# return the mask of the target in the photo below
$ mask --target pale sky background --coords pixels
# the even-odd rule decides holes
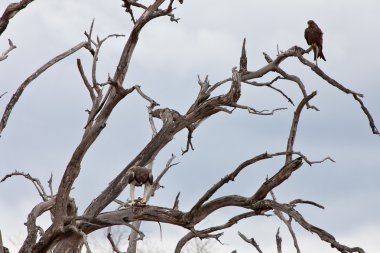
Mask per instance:
[[[230,76],[232,67],[237,66],[243,38],[247,37],[248,70],[256,70],[265,64],[262,51],[275,58],[278,46],[283,51],[295,45],[307,48],[303,35],[307,20],[314,19],[324,32],[324,53],[328,62],[318,62],[321,69],[346,87],[364,94],[363,101],[380,127],[379,44],[380,2],[375,0],[354,1],[350,0],[266,1],[185,0],[183,5],[176,4],[175,16],[181,18],[179,23],[172,23],[166,17],[155,20],[142,31],[125,84],[125,88],[137,84],[163,107],[169,107],[184,113],[194,100],[198,91],[197,76],[209,75],[211,84]],[[305,165],[275,191],[279,202],[286,202],[299,198],[315,201],[326,207],[324,211],[307,205],[298,208],[309,222],[332,233],[340,243],[350,246],[360,246],[368,253],[377,253],[380,236],[380,165],[380,138],[371,133],[367,119],[354,99],[328,84],[295,59],[289,59],[281,65],[288,73],[300,76],[308,92],[319,91],[312,103],[321,111],[305,110],[302,114],[295,146],[312,160],[319,160],[330,155],[337,163],[327,162],[310,167]],[[259,110],[288,107],[272,116],[256,116],[243,111],[236,111],[231,115],[221,113],[209,119],[196,130],[193,141],[195,150],[181,157],[181,148],[185,148],[187,132],[183,131],[159,154],[154,165],[154,175],[158,175],[173,152],[180,164],[172,168],[161,182],[166,187],[158,192],[149,204],[171,207],[177,192],[181,192],[180,209],[186,212],[207,189],[242,162],[265,151],[276,152],[284,150],[294,109],[283,97],[271,90],[244,86],[241,101]],[[53,172],[55,191],[71,154],[81,138],[87,116],[84,110],[90,108],[90,99],[77,70],[76,59],[82,60],[87,73],[90,73],[90,58],[87,51],[83,50],[53,66],[27,88],[14,110],[0,140],[0,178],[14,170],[25,171],[45,183]],[[83,34],[95,17],[95,33],[101,38],[114,33],[127,35],[131,27],[130,18],[121,7],[121,1],[95,0],[36,0],[14,18],[0,39],[0,52],[7,50],[9,37],[18,48],[11,52],[7,60],[0,62],[0,93],[9,92],[0,101],[1,114],[12,94],[27,77],[47,61],[85,39]],[[81,173],[72,192],[81,213],[88,205],[149,141],[152,132],[147,120],[146,103],[134,92],[120,103],[110,118],[106,127],[83,161]],[[0,225],[5,245],[15,252],[25,238],[26,228],[23,224],[33,206],[41,201],[32,184],[20,176],[0,184]],[[222,238],[223,246],[215,243],[213,252],[230,252],[235,249],[240,253],[256,252],[254,248],[237,237],[237,230],[255,238],[265,253],[275,252],[275,232],[280,225],[285,252],[295,252],[286,226],[273,217],[245,220],[227,230]],[[248,167],[231,183],[221,189],[216,195],[229,194],[251,195],[264,180],[267,175],[272,176],[281,166],[284,159],[278,158]],[[163,241],[161,242],[157,223],[144,223],[143,230],[146,236],[140,247],[150,252],[173,252],[176,243],[187,231],[163,224]],[[126,38],[117,38],[105,43],[101,52],[98,67],[98,79],[106,81],[108,73],[113,74]],[[317,237],[295,225],[302,253],[337,252]],[[245,210],[227,208],[213,214],[197,228],[221,224],[226,219]],[[89,237],[94,252],[110,252],[102,230]],[[283,81],[275,84],[298,103],[302,96],[294,83]],[[11,1],[0,0],[0,13]],[[45,229],[49,217],[44,216],[39,221]],[[259,80],[268,81],[277,75],[270,75]],[[126,199],[130,194],[126,191],[118,198]]]

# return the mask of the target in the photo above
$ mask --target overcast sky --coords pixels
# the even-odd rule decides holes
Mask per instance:
[[[379,44],[380,2],[375,0],[312,0],[266,1],[186,0],[183,5],[176,4],[175,16],[181,18],[179,23],[172,23],[166,17],[155,20],[142,31],[125,84],[125,88],[137,84],[163,107],[170,107],[184,114],[198,93],[197,75],[203,78],[208,74],[211,84],[230,76],[232,67],[238,65],[242,40],[247,37],[248,70],[255,70],[265,65],[264,51],[274,58],[278,49],[286,50],[295,45],[307,48],[303,33],[308,19],[313,19],[324,31],[324,52],[327,62],[319,61],[319,68],[349,89],[365,94],[363,101],[380,127]],[[335,161],[309,166],[305,165],[275,191],[279,202],[287,202],[299,198],[315,201],[327,208],[323,210],[307,206],[298,208],[308,221],[332,233],[340,243],[350,246],[360,246],[368,253],[375,253],[380,239],[380,219],[378,213],[380,206],[380,138],[372,134],[367,119],[354,99],[328,84],[295,59],[288,59],[282,65],[284,70],[301,78],[308,92],[318,91],[317,97],[310,102],[321,111],[305,110],[302,115],[294,149],[302,152],[311,160],[320,160],[330,155]],[[220,113],[203,123],[195,132],[193,142],[195,150],[181,157],[181,148],[185,148],[187,132],[183,131],[158,155],[154,165],[154,176],[161,171],[173,152],[180,164],[172,168],[162,180],[164,186],[151,201],[152,205],[171,207],[177,192],[181,192],[180,209],[186,212],[207,189],[242,162],[266,151],[273,152],[284,151],[294,109],[281,95],[265,88],[254,88],[244,86],[241,102],[260,110],[287,107],[287,111],[280,111],[271,116],[256,116],[243,111],[235,111],[232,115]],[[15,107],[0,140],[0,178],[15,170],[24,171],[41,180],[45,186],[52,172],[55,191],[72,153],[82,136],[87,114],[91,102],[76,67],[76,59],[80,58],[89,74],[91,60],[87,51],[83,50],[52,67],[28,87]],[[0,101],[1,114],[12,94],[27,77],[50,59],[84,40],[84,32],[95,18],[95,33],[101,38],[115,33],[128,35],[131,28],[130,18],[121,7],[121,1],[95,0],[36,0],[12,19],[7,29],[0,38],[0,53],[7,49],[9,37],[18,48],[11,52],[7,60],[0,62],[0,93],[9,92]],[[80,175],[72,192],[81,213],[87,206],[151,139],[151,130],[147,119],[146,102],[135,93],[128,96],[114,111],[105,129],[85,157]],[[14,252],[21,244],[26,234],[24,223],[32,207],[41,201],[32,183],[19,176],[0,184],[0,226],[5,244]],[[230,252],[234,249],[241,253],[254,252],[253,248],[239,239],[237,231],[255,238],[265,253],[275,252],[275,232],[280,225],[286,252],[294,252],[292,242],[284,225],[274,217],[243,221],[226,232],[221,240],[225,245],[214,244],[214,252]],[[273,175],[283,164],[284,159],[280,158],[247,167],[235,181],[221,189],[216,195],[229,194],[251,195],[268,175]],[[172,252],[176,243],[187,231],[163,224],[163,242],[160,241],[158,224],[144,224],[143,228],[146,237],[140,247]],[[113,74],[127,37],[106,41],[100,55],[97,78],[105,82],[109,73]],[[295,225],[302,252],[337,252],[311,234]],[[244,210],[228,208],[211,215],[199,228],[220,224],[226,219]],[[293,82],[283,81],[276,84],[297,103],[303,98]],[[94,244],[93,252],[106,252],[108,247],[94,241],[103,238],[104,230],[89,239]],[[1,0],[0,13],[13,1]],[[272,74],[258,81],[269,81],[277,75]],[[49,217],[44,217],[40,221],[45,228]],[[125,199],[129,196],[126,190],[119,198]],[[312,61],[312,54],[305,56]]]

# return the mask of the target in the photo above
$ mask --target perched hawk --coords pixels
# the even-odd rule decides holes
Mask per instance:
[[[308,25],[308,26],[305,30],[305,31],[304,35],[308,45],[311,45],[314,53],[314,60],[317,61],[317,58],[322,58],[325,62],[326,60],[322,52],[323,38],[323,33],[316,23],[312,20],[307,21]]]
[[[138,166],[134,166],[131,170],[127,178],[130,185],[130,196],[132,204],[133,205],[135,204],[135,200],[134,195],[135,186],[142,186],[144,183],[144,195],[142,201],[137,204],[145,205],[147,200],[148,194],[149,193],[153,183],[153,177],[150,169],[149,169],[145,167]]]

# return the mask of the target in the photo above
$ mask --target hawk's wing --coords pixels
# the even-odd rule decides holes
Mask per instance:
[[[310,28],[306,28],[304,34],[304,36],[306,40],[308,45],[311,45],[312,44],[310,40]]]
[[[129,184],[132,183],[135,178],[135,174],[134,171],[132,171],[128,174],[127,179]]]
[[[148,181],[152,186],[153,184],[153,176],[151,172],[150,172],[148,177]]]
[[[307,42],[308,45],[311,45],[315,43],[319,48],[322,48],[323,40],[323,34],[320,28],[316,26],[314,27],[309,27],[305,29],[305,38]]]

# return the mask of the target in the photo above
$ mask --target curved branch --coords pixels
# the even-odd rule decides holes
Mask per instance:
[[[0,122],[0,135],[6,126],[10,115],[14,107],[18,101],[27,86],[49,68],[58,62],[74,53],[80,49],[86,46],[87,42],[82,42],[63,53],[55,57],[42,66],[25,80],[19,87],[16,92],[15,92],[7,105]]]
[[[286,95],[283,91],[271,85],[280,79],[286,79],[286,78],[279,76],[275,77],[272,81],[264,83],[260,83],[253,81],[244,81],[244,83],[249,84],[253,86],[260,87],[268,87],[278,92],[284,97],[286,98],[289,103],[291,103],[294,107],[294,104],[291,98]]]
[[[32,252],[32,247],[35,243],[37,239],[37,236],[38,228],[36,225],[36,219],[40,216],[45,212],[49,210],[54,206],[56,198],[51,199],[43,202],[37,205],[33,208],[31,212],[28,216],[28,219],[26,224],[28,233],[27,238],[25,239],[23,244],[19,252],[25,252],[27,253]]]
[[[309,67],[310,67],[310,69],[323,79],[335,87],[344,92],[347,94],[358,95],[356,96],[363,97],[363,94],[353,91],[345,87],[332,78],[330,77],[326,74],[315,64],[309,61],[301,55],[299,54],[297,54],[297,56],[300,61],[300,62]]]
[[[210,234],[213,232],[225,229],[230,227],[238,223],[240,220],[259,215],[254,211],[250,211],[250,212],[243,213],[235,216],[231,218],[225,223],[221,225],[212,227],[198,231],[191,229],[191,231],[179,240],[175,249],[175,253],[180,253],[183,247],[187,242],[196,237],[203,239],[204,238],[214,238],[218,239],[224,233],[214,234]]]
[[[31,181],[37,190],[39,194],[44,201],[46,201],[48,200],[48,196],[45,191],[39,179],[37,178],[32,177],[29,173],[27,174],[23,172],[15,171],[15,172],[8,174],[0,181],[0,183],[3,182],[9,178],[13,176],[22,176]]]
[[[374,122],[373,118],[370,113],[368,109],[367,109],[359,96],[360,95],[357,95],[353,94],[354,99],[359,102],[359,103],[361,106],[361,108],[366,115],[368,119],[370,127],[371,127],[373,134],[380,135],[380,134]]]
[[[288,154],[286,156],[286,163],[288,163],[292,160],[292,156],[293,148],[297,131],[298,123],[300,118],[301,112],[303,108],[317,93],[316,90],[309,95],[304,98],[299,104],[295,112],[294,111],[294,115],[291,127],[286,150]]]
[[[191,220],[193,218],[195,214],[207,200],[209,200],[214,193],[224,185],[226,184],[230,181],[234,181],[236,177],[244,168],[257,162],[272,157],[272,156],[267,153],[264,153],[246,161],[241,164],[231,173],[227,175],[223,178],[217,183],[212,186],[197,202],[191,209],[188,214],[187,218]]]
[[[10,39],[8,39],[9,47],[6,51],[0,54],[0,61],[2,61],[8,58],[8,54],[13,50],[16,48],[16,47]]]
[[[9,23],[10,19],[14,17],[19,11],[27,7],[27,5],[34,1],[35,0],[21,0],[21,1],[17,3],[13,3],[9,4],[0,18],[0,36],[6,29]]]
[[[361,99],[365,96],[364,95],[360,93],[351,90],[345,87],[332,78],[330,77],[326,74],[316,65],[306,59],[301,55],[297,53],[297,56],[300,61],[300,62],[309,67],[314,72],[323,79],[327,81],[330,84],[347,94],[349,94],[353,95],[354,99],[359,102],[360,105],[362,110],[365,114],[367,117],[373,134],[380,135],[380,134],[374,122],[373,118],[368,110],[364,105],[364,104]]]
[[[288,229],[292,237],[294,246],[297,252],[297,253],[301,253],[300,248],[299,248],[297,239],[295,234],[291,223],[292,219],[291,218],[287,219],[285,217],[281,211],[274,209],[276,210],[273,210],[275,215],[282,221],[284,222]],[[277,200],[273,191],[270,191],[271,196],[273,200],[273,201],[277,202]]]
[[[254,238],[248,239],[245,235],[238,231],[238,235],[246,242],[252,245],[256,248],[259,253],[263,253],[258,244],[255,240]]]
[[[330,234],[324,230],[313,225],[307,222],[300,213],[293,208],[288,205],[280,204],[274,201],[269,200],[265,200],[262,204],[266,205],[272,209],[280,211],[285,213],[291,217],[300,225],[305,229],[310,232],[315,233],[320,237],[320,239],[330,244],[332,248],[336,248],[339,251],[343,253],[355,253],[353,252],[361,253],[365,253],[365,251],[359,247],[355,247],[351,248],[341,244]]]

